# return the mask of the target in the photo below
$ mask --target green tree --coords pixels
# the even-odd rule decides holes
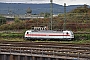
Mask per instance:
[[[87,13],[89,10],[88,5],[84,4],[83,6],[78,7],[75,9],[70,12],[72,13]]]
[[[46,12],[44,12],[46,13],[42,12],[41,11],[40,16],[44,16],[46,18],[50,17],[50,13]]]
[[[6,22],[6,18],[2,16],[0,16],[0,25],[7,23]]]
[[[20,21],[21,20],[17,17],[15,17],[14,21],[15,23],[19,23]]]

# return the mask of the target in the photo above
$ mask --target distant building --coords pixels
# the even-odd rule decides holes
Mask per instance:
[[[27,14],[23,15],[19,15],[9,14],[0,14],[5,17],[6,17],[7,20],[10,21],[14,20],[15,17],[17,17],[21,20],[28,20],[34,18],[44,18],[44,16],[36,15],[31,15]]]
[[[32,11],[30,8],[30,7],[26,10],[27,14],[26,12],[27,15],[31,15]]]

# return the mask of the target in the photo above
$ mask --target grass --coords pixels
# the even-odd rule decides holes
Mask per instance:
[[[90,43],[90,40],[76,40],[71,43],[80,43],[78,44],[83,43]]]
[[[65,43],[70,43],[77,44],[90,43],[90,40],[79,40],[67,41],[40,41],[37,40],[33,42],[52,42]],[[30,42],[30,40],[25,40],[22,38],[0,38],[1,41],[12,41],[25,42]]]
[[[22,38],[0,38],[0,41],[26,41]]]

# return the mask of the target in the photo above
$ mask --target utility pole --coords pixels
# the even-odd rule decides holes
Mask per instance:
[[[63,30],[66,30],[66,3],[64,3],[64,19]]]
[[[51,17],[50,26],[50,30],[52,30],[52,26],[53,14],[53,0],[50,0],[51,4],[50,2],[50,8],[51,14],[50,12]]]

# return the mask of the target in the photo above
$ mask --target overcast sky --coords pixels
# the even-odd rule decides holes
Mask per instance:
[[[66,3],[66,5],[76,5],[80,4],[81,5],[85,4],[90,5],[90,0],[53,0],[53,4],[54,3],[61,5],[65,5],[63,4]],[[6,2],[11,3],[9,2],[16,3],[50,3],[50,0],[0,0],[0,2]]]

